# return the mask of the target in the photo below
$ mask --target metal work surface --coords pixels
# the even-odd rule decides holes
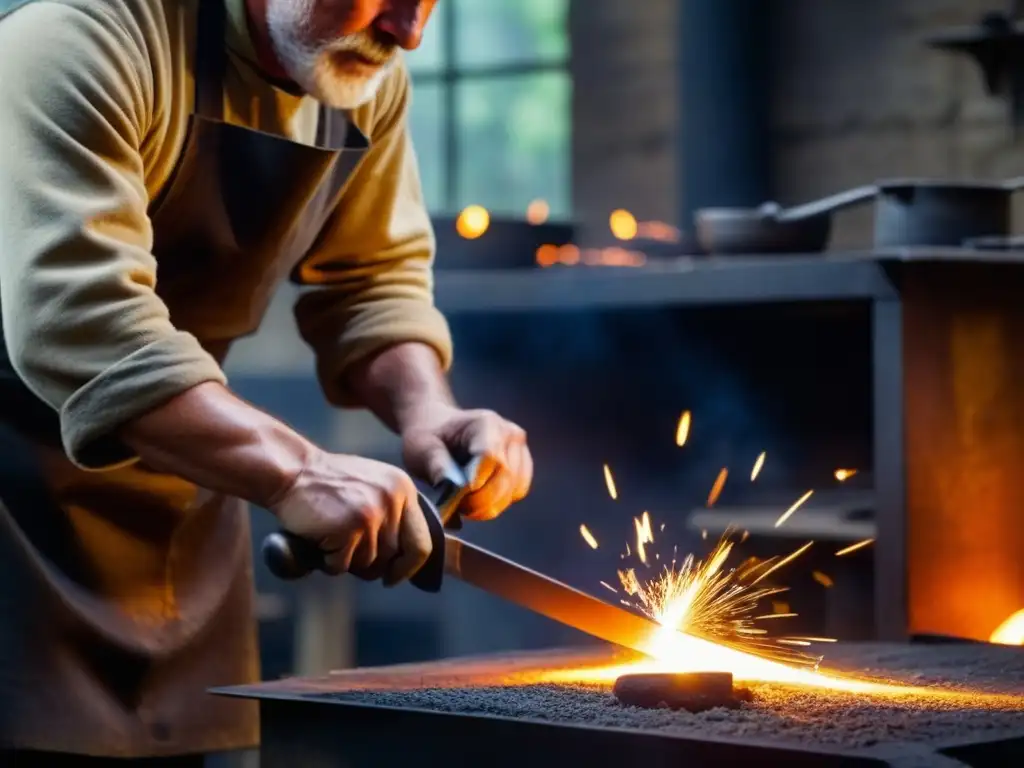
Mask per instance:
[[[445,313],[474,312],[507,312],[593,309],[623,307],[702,305],[832,300],[863,300],[895,298],[896,294],[885,269],[894,264],[941,262],[983,264],[1024,264],[1024,252],[957,249],[906,249],[785,256],[680,257],[635,268],[595,267],[565,267],[540,269],[460,271],[440,272],[436,277],[436,301]]]
[[[754,758],[762,765],[1010,765],[1024,756],[1024,651],[982,644],[932,646],[882,644],[830,646],[828,668],[929,689],[937,694],[869,695],[751,683],[753,701],[736,710],[717,709],[699,714],[623,707],[613,698],[608,685],[536,683],[542,670],[603,666],[614,659],[609,651],[527,654],[341,672],[323,678],[279,681],[226,691],[263,700],[264,749],[269,756],[280,754],[284,742],[304,742],[309,748],[329,730],[352,761],[317,762],[313,765],[364,765],[357,757],[373,754],[374,733],[401,732],[407,747],[420,744],[420,733],[448,733],[454,740],[448,750],[471,749],[469,736],[504,739],[489,746],[501,766],[528,758],[534,765],[561,764],[554,755],[546,762],[547,749],[584,758],[597,742],[604,760],[628,760],[643,745],[644,765],[727,765]],[[444,757],[426,752],[430,766]]]

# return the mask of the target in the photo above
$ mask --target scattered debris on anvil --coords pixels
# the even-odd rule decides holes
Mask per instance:
[[[515,673],[508,677],[465,676],[455,662],[439,663],[436,675],[428,670],[432,665],[410,665],[406,673],[374,679],[371,669],[356,673],[339,672],[328,681],[304,691],[306,696],[357,704],[465,715],[483,715],[538,720],[560,725],[608,727],[710,739],[747,739],[857,750],[900,743],[930,745],[970,738],[989,740],[1024,737],[1024,648],[985,644],[922,645],[873,643],[835,645],[829,654],[829,670],[911,687],[903,695],[873,694],[771,683],[739,681],[749,691],[738,704],[691,712],[683,708],[635,706],[618,701],[609,683],[533,683],[544,676],[517,666],[520,656],[491,660],[486,667],[499,670],[504,664]],[[404,674],[420,682],[423,688],[401,682]],[[593,657],[582,657],[584,666],[594,665]]]

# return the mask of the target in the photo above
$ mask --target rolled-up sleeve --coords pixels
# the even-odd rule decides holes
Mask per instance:
[[[318,374],[326,398],[335,405],[356,406],[360,405],[345,385],[345,372],[351,365],[398,343],[417,342],[433,347],[446,370],[452,361],[452,343],[447,322],[433,303],[434,232],[423,200],[417,160],[406,124],[411,90],[404,64],[390,74],[372,111],[371,146],[342,194],[339,206],[319,246],[303,270],[306,279],[325,283],[301,296],[294,309],[300,333],[316,354]]]
[[[154,111],[151,66],[145,54],[98,2],[90,12],[55,3],[37,1],[0,19],[0,286],[4,340],[15,371],[37,396],[59,412],[65,452],[81,467],[100,469],[131,461],[135,456],[115,435],[122,425],[203,381],[224,381],[223,371],[192,335],[175,329],[164,304],[155,293],[156,271],[141,149]]]

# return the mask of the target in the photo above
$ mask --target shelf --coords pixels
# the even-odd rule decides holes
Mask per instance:
[[[437,305],[448,314],[540,311],[774,303],[810,301],[869,300],[894,298],[898,295],[887,274],[887,266],[898,263],[949,262],[987,264],[1024,264],[1024,252],[1004,251],[978,251],[956,248],[918,248],[875,251],[783,256],[719,257],[686,257],[649,263],[642,267],[558,267],[546,269],[450,271],[437,270],[435,292]]]

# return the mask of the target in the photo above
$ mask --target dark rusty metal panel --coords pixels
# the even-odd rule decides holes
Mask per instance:
[[[910,631],[986,639],[1003,620],[1024,606],[1024,320],[1024,269],[989,264],[984,268],[949,265],[914,265],[901,275],[903,368],[906,436],[908,620]]]
[[[904,414],[902,308],[898,301],[882,300],[872,303],[873,419],[873,468],[877,538],[875,545],[874,588],[875,632],[878,639],[897,642],[907,636],[906,559],[906,513],[904,451]]]

